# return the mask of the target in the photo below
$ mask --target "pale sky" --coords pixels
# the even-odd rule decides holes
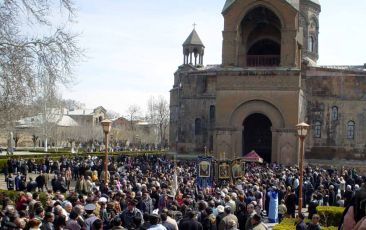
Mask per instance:
[[[63,98],[72,99],[85,103],[88,108],[92,108],[102,105],[108,110],[112,110],[124,115],[129,105],[136,104],[145,109],[147,101],[150,96],[162,95],[169,100],[169,92],[173,84],[173,75],[177,68],[183,62],[182,44],[193,29],[192,23],[197,23],[196,30],[205,46],[204,64],[221,64],[221,58],[223,21],[221,13],[225,0],[75,0],[78,9],[77,22],[72,28],[81,33],[80,44],[86,51],[87,58],[76,68],[75,76],[76,82],[71,88],[63,90]],[[366,0],[321,0],[322,8],[320,20],[320,41],[319,48],[320,58],[317,64],[324,65],[361,65],[366,62]]]

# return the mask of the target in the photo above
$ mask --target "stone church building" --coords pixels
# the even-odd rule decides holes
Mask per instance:
[[[205,46],[194,29],[183,44],[183,63],[174,74],[174,85],[170,92],[170,147],[181,153],[201,153],[206,149],[218,158],[224,151],[227,159],[242,156],[253,150],[263,157],[265,161],[292,164],[297,162],[299,141],[296,135],[296,125],[304,121],[312,126],[305,142],[306,158],[317,159],[366,159],[366,66],[318,66],[319,16],[321,9],[319,0],[226,0],[222,13],[224,20],[222,51],[222,63],[218,65],[203,65],[204,52]]]

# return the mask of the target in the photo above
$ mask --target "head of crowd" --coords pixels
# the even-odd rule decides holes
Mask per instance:
[[[304,217],[311,220],[304,229],[320,229],[320,218],[316,213],[316,206],[337,206],[346,207],[341,224],[354,228],[364,222],[366,202],[360,205],[358,200],[366,199],[365,176],[361,175],[354,169],[308,166],[304,169],[302,186],[300,184],[298,166],[289,167],[274,163],[270,164],[247,163],[242,177],[223,181],[215,180],[210,187],[199,187],[196,182],[198,176],[196,161],[175,161],[162,156],[145,155],[134,157],[125,156],[111,157],[108,162],[108,172],[104,172],[104,162],[102,157],[92,156],[61,157],[57,161],[45,156],[42,162],[37,163],[33,160],[25,160],[13,157],[9,159],[3,169],[7,189],[17,191],[16,199],[12,199],[5,193],[0,194],[0,229],[8,230],[29,229],[54,230],[52,229],[87,230],[116,229],[165,229],[170,230],[187,229],[237,229],[250,230],[267,229],[266,221],[280,222],[285,217],[297,217],[297,226],[304,224]],[[299,188],[302,188],[303,211],[298,213]]]

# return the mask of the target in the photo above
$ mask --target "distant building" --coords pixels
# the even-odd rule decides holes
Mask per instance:
[[[45,129],[47,129],[49,142],[55,144],[67,141],[66,139],[71,137],[68,133],[72,133],[76,135],[84,135],[86,137],[90,134],[88,133],[83,134],[82,132],[92,132],[93,128],[99,126],[101,121],[106,117],[106,110],[101,106],[94,109],[84,109],[72,110],[52,108],[48,109],[45,114],[41,113],[33,116],[22,118],[16,122],[16,135],[20,138],[19,145],[24,146],[32,146],[35,142],[31,139],[37,136],[37,144],[41,145],[44,138]],[[76,131],[80,131],[77,134]]]
[[[49,109],[45,115],[41,113],[34,116],[24,118],[16,122],[16,128],[20,129],[29,128],[34,128],[42,126],[45,120],[49,123],[53,124],[60,127],[65,127],[88,126],[94,126],[99,125],[106,115],[106,110],[101,106],[94,109],[80,109],[76,110],[58,109]]]
[[[222,58],[222,64],[203,66],[203,59],[205,47],[194,29],[183,44],[183,63],[174,74],[174,85],[170,92],[170,142],[171,148],[184,153],[203,152],[205,146],[217,157],[224,151],[229,158],[241,156],[254,150],[268,162],[278,162],[286,164],[297,163],[299,145],[295,126],[303,120],[312,126],[306,141],[306,157],[314,159],[366,159],[366,146],[365,142],[366,132],[366,66],[318,66],[319,28],[319,16],[321,8],[318,0],[226,0],[222,13],[224,20]]]
[[[113,135],[113,138],[117,139],[120,141],[124,141],[124,143],[133,144],[158,144],[157,126],[146,121],[143,119],[139,119],[131,122],[131,121],[123,117],[118,118],[113,120],[112,125],[111,135]]]

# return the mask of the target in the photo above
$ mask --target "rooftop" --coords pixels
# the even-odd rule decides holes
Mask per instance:
[[[183,46],[187,46],[192,45],[203,46],[204,48],[204,46],[195,29],[193,29],[193,30],[183,44]]]

